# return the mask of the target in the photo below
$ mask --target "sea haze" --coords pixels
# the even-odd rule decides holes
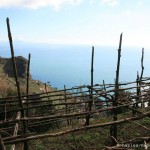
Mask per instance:
[[[92,46],[78,45],[53,45],[31,44],[27,44],[16,42],[14,44],[15,56],[23,56],[28,59],[28,54],[31,53],[31,67],[30,69],[33,79],[40,80],[44,82],[49,82],[54,87],[61,89],[66,85],[68,87],[78,86],[79,85],[90,84],[91,59]],[[116,71],[118,47],[99,46],[95,46],[94,61],[94,84],[101,84],[105,79],[105,83],[114,83]],[[131,81],[136,81],[137,70],[140,74],[141,70],[141,62],[142,48],[122,47],[121,57],[120,72],[120,82]],[[150,49],[145,49],[144,64],[145,69],[144,70],[144,76],[150,76]],[[10,49],[8,43],[0,43],[0,57],[10,57]]]

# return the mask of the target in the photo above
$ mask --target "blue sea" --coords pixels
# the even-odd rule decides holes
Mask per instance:
[[[59,89],[63,89],[64,85],[69,88],[75,86],[84,85],[90,84],[91,58],[92,49],[92,45],[66,45],[30,44],[20,43],[16,42],[18,43],[14,43],[15,56],[23,56],[28,59],[28,54],[31,53],[31,66],[30,71],[33,79],[38,80],[45,82],[50,82],[51,85]],[[108,47],[110,46],[95,46],[94,57],[94,84],[101,84],[105,79],[105,83],[114,83],[116,73],[118,45],[117,44],[115,48],[115,46]],[[121,55],[120,74],[120,82],[132,81],[136,81],[137,71],[141,74],[141,65],[142,47],[122,47]],[[150,76],[150,49],[145,49],[144,56],[144,76]],[[10,52],[9,43],[0,43],[0,57],[11,57]]]

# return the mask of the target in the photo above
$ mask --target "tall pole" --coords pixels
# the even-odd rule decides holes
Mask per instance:
[[[91,85],[89,90],[90,92],[90,98],[92,101],[93,97],[93,81],[94,67],[94,46],[92,46],[92,51],[91,64]],[[90,115],[87,115],[86,120],[86,124],[84,125],[88,126],[89,125]],[[92,108],[92,102],[89,102],[88,106],[89,110],[90,112]]]
[[[143,63],[144,57],[144,48],[142,48],[142,52],[141,63],[141,70],[142,68],[141,73],[139,85],[141,85],[142,77],[143,77],[144,67]],[[141,108],[144,108],[144,101],[143,103],[141,98]],[[141,93],[141,88],[139,87],[140,95]]]
[[[28,59],[27,72],[27,82],[26,91],[26,95],[29,95],[29,85],[30,71],[30,64],[31,54],[29,52]]]
[[[120,65],[121,52],[122,38],[122,34],[121,32],[119,44],[118,55],[117,69],[116,72],[116,83],[115,84],[116,88],[119,88],[119,84],[118,86],[119,81],[119,77]]]
[[[120,64],[121,52],[122,38],[122,34],[121,32],[119,44],[118,55],[117,68],[116,73],[115,88],[115,98],[113,104],[115,108],[117,105],[119,93],[119,78]],[[112,134],[113,138],[113,145],[116,145],[117,135],[117,126],[116,123],[113,127],[113,136]],[[117,121],[117,109],[114,109],[114,113],[113,120],[116,121]]]
[[[142,80],[144,69],[143,61],[144,59],[144,48],[142,48],[142,52],[141,63],[141,70],[142,68],[141,72],[140,81]]]
[[[29,52],[28,59],[27,72],[27,83],[26,88],[27,102],[27,107],[29,106],[28,104],[28,100],[29,96],[28,98],[29,92],[29,86],[30,72],[30,63],[31,55]],[[26,112],[26,117],[30,116],[29,115],[29,111],[27,108]],[[27,124],[28,127],[28,121],[26,122]]]
[[[93,91],[92,87],[93,89],[93,81],[94,67],[94,46],[92,46],[92,52],[91,65],[91,99],[92,97]]]
[[[9,18],[6,19],[7,24],[8,36],[10,45],[12,60],[13,67],[14,73],[15,78],[16,82],[17,89],[19,101],[20,107],[21,109],[22,107],[21,111],[21,115],[22,113],[23,118],[25,118],[25,111],[23,109],[22,95],[21,94],[20,88],[20,84],[17,71],[16,62],[14,54],[13,42],[12,38],[11,33],[9,22]],[[24,134],[28,133],[27,132],[27,128],[26,121],[23,121],[23,124]],[[28,145],[26,140],[24,143],[24,150],[28,150]]]

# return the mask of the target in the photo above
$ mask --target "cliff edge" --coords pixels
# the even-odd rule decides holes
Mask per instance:
[[[17,56],[16,58],[15,56],[16,61],[16,65],[18,74],[18,77],[25,78],[26,76],[27,64],[28,60],[25,58],[21,56]],[[0,64],[4,66],[3,67],[5,74],[6,74],[10,77],[14,77],[14,72],[12,63],[12,59],[10,58],[4,58],[0,57]]]

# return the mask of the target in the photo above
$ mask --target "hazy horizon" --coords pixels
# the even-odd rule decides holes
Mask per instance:
[[[34,45],[30,46],[20,46],[22,45],[14,47],[15,52],[15,56],[23,56],[28,59],[28,54],[31,53],[31,69],[30,69],[33,79],[40,80],[44,82],[50,82],[52,86],[57,88],[62,89],[65,84],[68,88],[69,87],[77,86],[85,84],[90,84],[91,56],[92,46],[83,46],[78,45],[74,46],[69,45],[69,46],[64,45],[58,46],[59,45],[45,46],[46,47]],[[104,79],[106,83],[114,83],[116,70],[118,46],[114,47],[104,46],[95,46],[94,65],[94,84],[101,84]],[[120,82],[136,81],[137,71],[141,73],[141,62],[142,48],[122,47],[121,57],[120,72]],[[150,58],[149,60],[150,53],[150,49],[145,49],[144,62],[144,76],[150,76],[149,66]],[[10,57],[9,44],[5,48],[0,46],[0,56],[5,57]]]
[[[0,22],[1,26],[0,31],[0,41],[8,41],[6,21],[6,18],[9,17],[13,40],[16,41],[20,41],[32,43],[55,44],[73,44],[77,45],[81,44],[92,45],[102,45],[115,46],[118,41],[120,35],[123,31],[123,36],[124,40],[123,45],[126,46],[136,46],[141,47],[150,48],[150,42],[149,44],[150,34],[150,29],[149,31],[150,23],[149,17],[150,11],[149,7],[150,1],[148,0],[134,0],[130,1],[122,0],[54,0],[44,0],[46,1],[38,0],[18,0],[1,0],[0,7]]]

